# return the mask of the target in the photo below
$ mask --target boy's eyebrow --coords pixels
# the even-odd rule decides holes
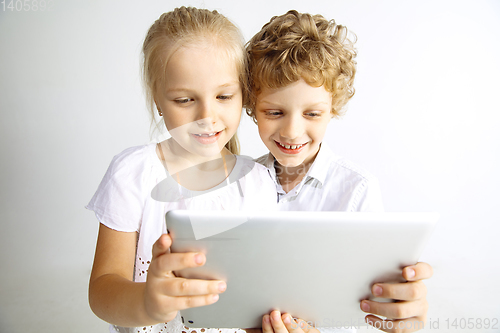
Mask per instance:
[[[318,102],[310,104],[304,106],[308,108],[315,107],[323,105],[328,106],[329,104],[329,103],[325,101],[320,101],[322,102]],[[261,104],[262,103],[267,104],[273,106],[282,106],[282,104],[280,103],[266,101],[265,99],[257,102],[257,104]]]

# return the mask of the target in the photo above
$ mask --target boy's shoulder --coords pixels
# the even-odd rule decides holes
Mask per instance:
[[[350,178],[358,178],[361,180],[375,180],[376,178],[373,174],[366,169],[362,167],[358,164],[342,156],[335,154],[327,145],[323,144],[315,162],[319,169],[324,169],[328,174],[333,175],[331,174],[343,175]]]
[[[254,159],[255,162],[260,165],[269,169],[274,167],[274,158],[270,152],[259,157]]]

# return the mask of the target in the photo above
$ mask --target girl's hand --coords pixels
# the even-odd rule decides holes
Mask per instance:
[[[430,278],[433,273],[432,267],[428,264],[422,262],[412,266],[408,266],[403,269],[402,276],[409,282],[401,283],[377,283],[372,286],[372,294],[377,297],[385,298],[395,300],[395,302],[387,303],[365,300],[361,301],[361,309],[366,312],[387,317],[386,321],[369,314],[365,319],[368,323],[376,328],[386,332],[412,332],[417,331],[423,328],[426,321],[428,306],[426,298],[426,288],[424,284],[421,280]]]
[[[224,292],[227,284],[223,281],[212,281],[180,278],[175,276],[172,271],[179,270],[190,267],[196,267],[204,265],[206,259],[203,253],[169,253],[168,251],[172,243],[172,238],[167,234],[163,234],[155,243],[153,247],[153,255],[149,269],[144,293],[145,309],[148,316],[158,322],[166,322],[175,318],[177,311],[188,308],[208,305],[216,302],[220,298],[218,294]]]

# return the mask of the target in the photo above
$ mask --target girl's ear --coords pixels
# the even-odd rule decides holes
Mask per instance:
[[[156,101],[155,99],[154,101],[155,105],[158,111],[159,116],[162,117],[162,111],[157,102]]]

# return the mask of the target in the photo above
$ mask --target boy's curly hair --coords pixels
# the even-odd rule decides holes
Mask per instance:
[[[329,21],[320,15],[301,14],[294,10],[290,10],[286,14],[273,17],[247,44],[246,48],[249,62],[248,69],[249,84],[250,88],[248,102],[245,106],[248,114],[255,120],[255,107],[257,95],[265,88],[280,88],[295,82],[302,78],[310,85],[316,87],[324,86],[327,91],[332,93],[332,117],[339,116],[342,108],[354,94],[353,82],[356,70],[356,51],[353,46],[356,36],[352,35],[352,42],[347,36],[349,32],[345,26],[336,25],[334,20]]]

